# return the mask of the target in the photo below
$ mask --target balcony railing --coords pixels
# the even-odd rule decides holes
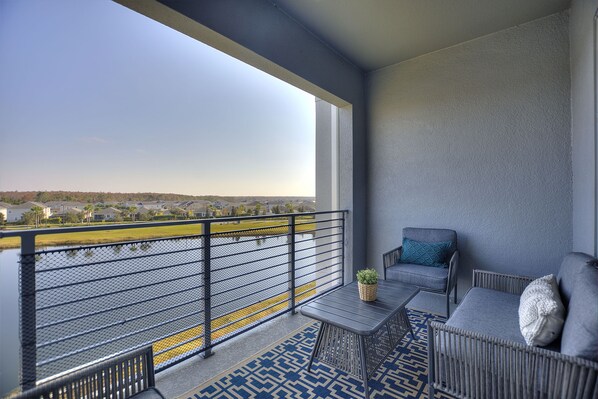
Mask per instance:
[[[20,274],[20,304],[21,386],[27,389],[44,380],[110,356],[150,344],[154,346],[155,368],[159,371],[197,354],[209,355],[215,346],[287,312],[295,312],[297,306],[342,285],[344,281],[345,210],[313,213],[185,221],[0,232],[0,237],[21,237]],[[36,235],[79,233],[103,230],[134,229],[197,224],[197,234],[84,246],[36,249]]]

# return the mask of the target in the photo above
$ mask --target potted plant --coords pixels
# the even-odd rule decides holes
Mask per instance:
[[[372,268],[360,270],[357,273],[358,286],[360,299],[364,301],[375,301],[377,296],[378,278],[378,274],[376,270]]]

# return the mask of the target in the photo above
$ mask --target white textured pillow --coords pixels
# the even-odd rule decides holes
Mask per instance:
[[[565,308],[561,300],[556,282],[555,276],[551,274],[537,279],[533,281],[526,287],[521,296],[519,310],[519,323],[521,332],[527,344],[535,346],[546,346],[555,340],[561,333],[565,317]]]

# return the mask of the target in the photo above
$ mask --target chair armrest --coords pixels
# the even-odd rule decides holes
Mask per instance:
[[[598,396],[598,363],[548,350],[461,329],[433,321],[428,323],[428,372],[429,382],[433,387],[458,397],[501,397],[594,398]]]
[[[487,288],[508,293],[520,295],[531,281],[535,280],[530,277],[504,274],[476,269],[473,272],[473,287]]]
[[[455,285],[457,281],[457,274],[459,262],[459,251],[455,250],[450,259],[449,264],[449,268],[447,286],[447,296],[451,292]]]
[[[399,260],[401,256],[402,250],[402,246],[393,249],[383,254],[383,263],[384,269],[385,269],[397,263],[398,263]]]

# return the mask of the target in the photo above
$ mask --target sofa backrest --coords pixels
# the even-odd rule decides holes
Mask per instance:
[[[561,342],[561,353],[572,356],[575,356],[598,362],[598,264],[596,259],[589,257],[590,261],[581,265],[577,271],[576,280],[569,299],[569,303],[567,309],[567,314],[563,328]],[[567,278],[562,278],[561,282],[570,283]],[[589,256],[583,257],[577,256],[578,261],[585,259]]]
[[[596,261],[596,259],[586,254],[577,252],[571,252],[565,256],[558,272],[557,277],[557,282],[559,286],[560,295],[565,307],[567,307],[571,298],[575,284],[580,274],[588,265]]]
[[[453,249],[456,250],[457,248],[457,235],[456,231],[447,229],[420,228],[407,227],[403,229],[403,238],[407,238],[413,240],[425,242],[434,242],[451,241],[453,244]]]

